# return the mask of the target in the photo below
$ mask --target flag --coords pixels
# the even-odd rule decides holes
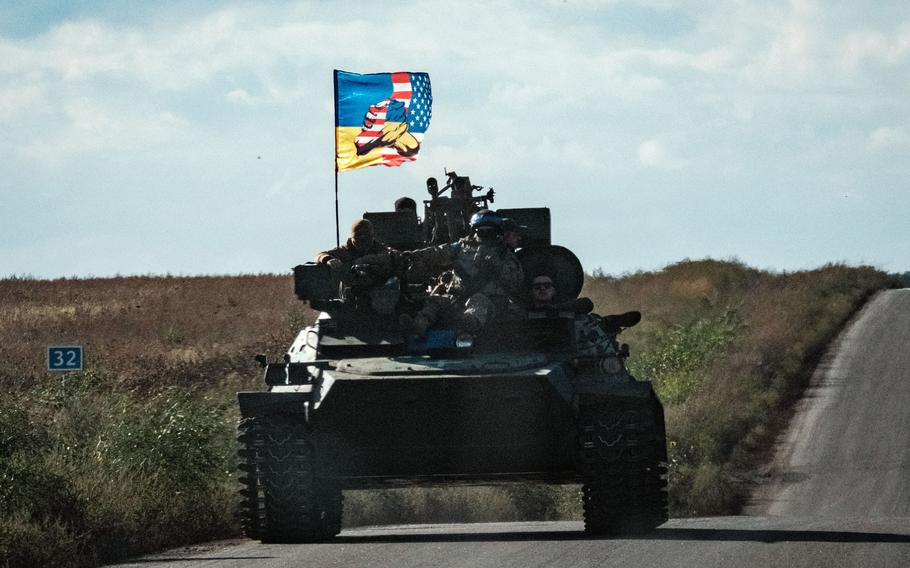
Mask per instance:
[[[432,96],[429,75],[425,73],[398,72],[394,73],[358,74],[335,70],[336,171],[343,171],[377,165],[398,166],[408,161],[416,160],[424,134],[428,127],[431,118]]]

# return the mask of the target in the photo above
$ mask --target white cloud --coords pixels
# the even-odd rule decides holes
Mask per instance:
[[[872,147],[876,149],[893,146],[902,146],[910,143],[910,134],[905,127],[881,127],[872,131],[869,136],[869,142]]]
[[[226,97],[228,101],[247,106],[254,106],[258,103],[257,98],[252,96],[245,89],[235,89],[227,93]]]
[[[292,168],[286,168],[280,178],[273,182],[266,191],[266,195],[272,198],[282,196],[286,196],[290,197],[303,192],[300,192],[303,177]]]
[[[65,120],[56,130],[33,140],[21,148],[21,154],[29,158],[52,164],[70,156],[103,151],[131,151],[168,142],[185,126],[185,121],[170,113],[162,112],[147,116],[130,109],[117,110],[100,105],[90,100],[80,100],[66,103],[63,109]]]
[[[0,88],[0,122],[6,121],[18,116],[25,114],[45,112],[49,110],[48,104],[45,98],[44,90],[41,86],[29,84],[22,86],[6,87]]]
[[[904,24],[891,36],[877,30],[864,29],[849,33],[840,49],[840,68],[849,71],[853,71],[861,67],[868,61],[873,61],[890,66],[906,62],[910,53],[910,24]]]
[[[685,167],[689,162],[673,154],[663,141],[657,138],[654,138],[641,143],[638,148],[638,158],[641,165],[648,167],[667,169],[677,169]]]
[[[643,64],[649,64],[654,66],[674,68],[685,70],[693,70],[708,73],[723,71],[727,69],[735,59],[735,53],[726,46],[699,52],[688,52],[676,49],[661,48],[653,49],[644,49],[642,48],[616,51],[616,58],[623,62],[623,67],[630,68],[639,67]]]
[[[123,81],[138,81],[155,90],[176,91],[185,90],[206,82],[221,73],[240,70],[259,72],[276,64],[297,61],[300,66],[314,59],[325,60],[343,54],[345,44],[337,41],[338,37],[356,37],[369,31],[356,23],[329,25],[316,22],[286,23],[275,19],[280,14],[252,8],[221,10],[199,20],[188,21],[176,28],[160,28],[152,26],[140,28],[119,27],[108,23],[91,20],[64,22],[44,35],[16,42],[0,40],[0,73],[21,75],[30,71],[39,70],[68,82],[89,82],[101,75]],[[356,46],[348,45],[350,51]]]
[[[493,172],[505,167],[517,168],[526,159],[527,149],[518,145],[511,147],[505,155],[497,147],[495,142],[466,138],[463,144],[451,145],[443,143],[427,144],[420,152],[419,161],[428,164],[432,164],[441,171],[442,167],[452,171],[477,176],[471,172]]]
[[[731,114],[738,122],[746,124],[751,123],[754,117],[755,113],[754,105],[749,102],[742,100],[732,102],[732,107]]]
[[[556,96],[563,96],[554,90],[550,84],[509,81],[494,85],[490,94],[490,101],[496,104],[507,105],[513,108],[531,108],[537,104],[541,104],[548,100],[552,100]]]
[[[814,24],[817,20],[818,10],[813,0],[791,0],[791,13],[780,25],[779,31],[771,44],[766,61],[766,68],[769,73],[784,80],[805,80],[815,73],[817,66],[816,56],[817,40]]]

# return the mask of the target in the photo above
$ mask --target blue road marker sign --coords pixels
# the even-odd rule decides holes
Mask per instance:
[[[48,371],[79,371],[83,370],[83,346],[48,346]]]

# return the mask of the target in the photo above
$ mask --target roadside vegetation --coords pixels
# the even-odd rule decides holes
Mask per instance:
[[[23,279],[0,280],[0,566],[87,566],[176,545],[238,534],[233,514],[236,491],[234,426],[236,422],[235,391],[259,386],[260,370],[251,357],[261,351],[278,357],[297,328],[310,319],[311,311],[294,298],[288,276],[240,276],[219,278],[136,277],[107,279],[38,281]],[[62,376],[46,372],[46,345],[85,345],[85,371]]]
[[[851,317],[875,291],[897,285],[895,278],[873,268],[830,264],[815,270],[774,274],[750,268],[740,263],[707,260],[674,264],[659,272],[588,279],[586,292],[603,312],[640,309],[645,315],[641,324],[623,333],[623,340],[632,346],[631,370],[638,378],[652,380],[665,406],[668,434],[671,515],[683,516],[734,513],[743,505],[759,477],[757,466],[767,457],[774,439],[792,415],[792,403],[801,395],[825,349]]]
[[[260,388],[260,370],[251,357],[261,351],[276,360],[299,329],[316,315],[294,298],[289,276],[262,275],[229,277],[150,277],[41,281],[19,278],[0,280],[0,566],[90,566],[161,548],[239,534],[233,512],[237,487],[234,455],[235,391]],[[631,368],[637,377],[653,380],[666,406],[669,436],[671,515],[734,513],[747,497],[757,469],[826,345],[872,292],[895,285],[895,279],[873,268],[830,265],[811,271],[771,274],[728,261],[683,261],[658,272],[588,277],[584,294],[592,298],[599,314],[641,309],[645,319],[621,337],[632,346]],[[539,488],[517,485],[491,488],[419,489],[347,493],[345,524],[579,518],[577,488]],[[82,343],[86,352],[86,370],[63,377],[46,372],[45,346]]]

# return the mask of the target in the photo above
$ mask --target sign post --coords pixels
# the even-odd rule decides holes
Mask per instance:
[[[65,401],[66,399],[66,385],[67,373],[75,371],[83,371],[84,356],[83,347],[80,345],[70,345],[68,346],[48,346],[47,351],[47,370],[51,372],[58,372],[65,373],[61,376],[62,394]]]

